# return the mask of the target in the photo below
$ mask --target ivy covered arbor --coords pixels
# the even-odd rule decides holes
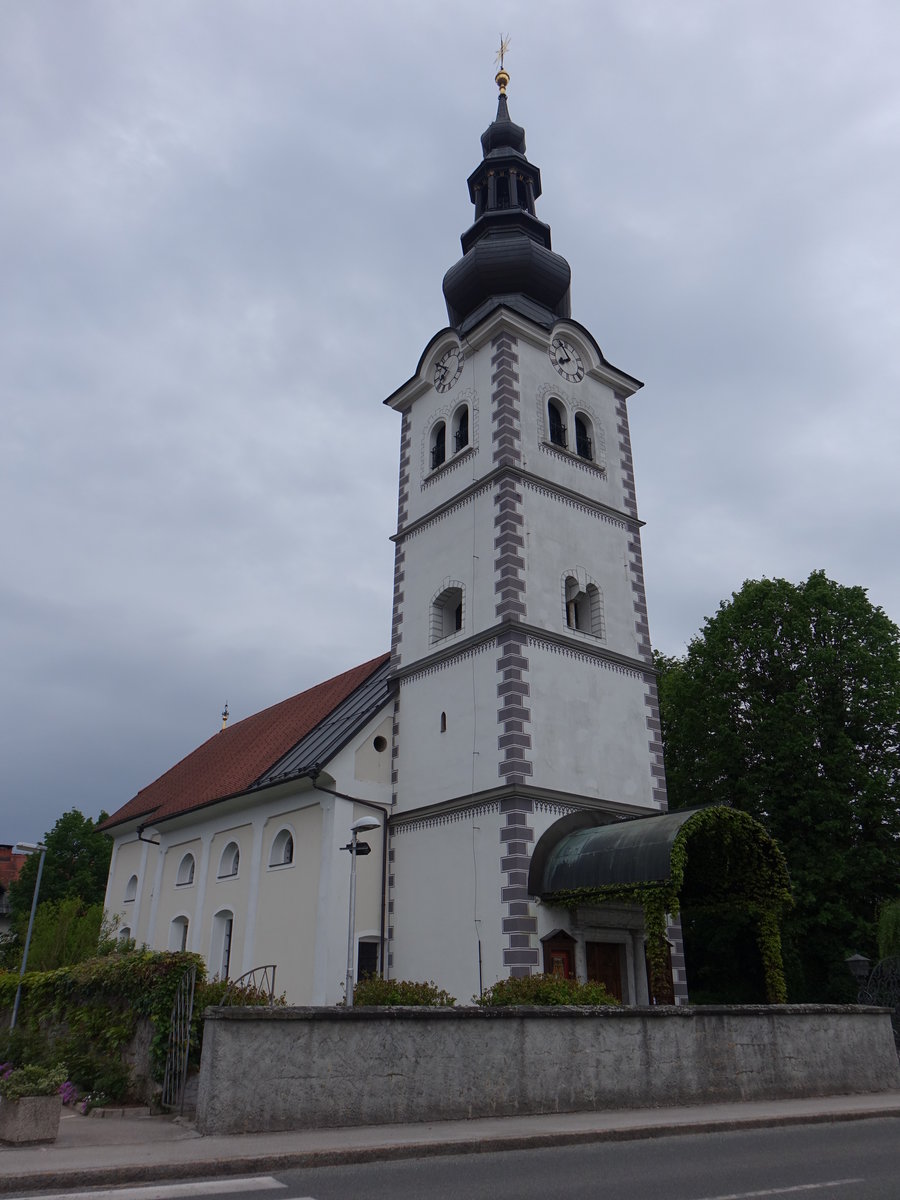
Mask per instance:
[[[668,962],[667,916],[675,917],[686,907],[695,915],[730,917],[736,912],[752,920],[760,955],[766,1000],[771,1003],[785,1003],[786,991],[781,952],[780,919],[792,902],[787,868],[781,850],[759,822],[745,813],[721,805],[612,822],[603,814],[587,811],[572,813],[553,824],[534,847],[529,876],[529,892],[547,904],[574,910],[611,903],[637,905],[642,907],[652,993],[662,994]]]

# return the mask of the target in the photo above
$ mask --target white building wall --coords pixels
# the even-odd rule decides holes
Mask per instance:
[[[558,645],[537,645],[531,639],[528,646],[529,662],[533,784],[588,798],[656,808],[653,799],[645,699],[646,685],[639,672],[607,663]]]
[[[119,926],[129,926],[137,942],[161,951],[169,948],[173,919],[188,918],[188,948],[204,955],[211,976],[221,967],[221,931],[215,919],[224,912],[234,913],[229,975],[235,977],[254,967],[274,962],[277,967],[276,984],[292,1003],[335,1004],[341,999],[346,967],[350,856],[340,848],[349,841],[352,821],[377,810],[326,795],[305,780],[221,803],[145,830],[142,842],[130,831],[116,838],[107,891],[107,912],[120,914]],[[319,779],[322,787],[348,792],[385,809],[390,801],[392,716],[381,711],[327,765]],[[382,834],[379,829],[365,835],[373,852],[358,859],[357,931],[360,936],[380,937],[382,916]],[[271,865],[272,844],[281,829],[290,829],[295,847],[292,864]],[[231,841],[239,845],[240,861],[236,876],[220,875],[221,854]],[[188,851],[195,856],[194,882],[177,884],[178,867]],[[136,900],[124,903],[125,887],[132,873],[139,875]]]

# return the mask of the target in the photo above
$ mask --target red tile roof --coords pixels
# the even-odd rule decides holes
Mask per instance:
[[[106,829],[133,819],[144,818],[147,823],[171,817],[247,790],[271,767],[345,700],[387,660],[389,654],[383,654],[312,688],[231,725],[214,735],[113,814],[100,828]]]

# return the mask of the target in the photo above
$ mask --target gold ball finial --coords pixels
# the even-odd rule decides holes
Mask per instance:
[[[508,52],[511,39],[508,34],[504,37],[501,33],[500,38],[500,47],[495,58],[495,62],[499,63],[499,69],[495,77],[495,81],[498,86],[501,95],[505,95],[510,78],[509,73],[505,70],[504,63],[505,56]]]

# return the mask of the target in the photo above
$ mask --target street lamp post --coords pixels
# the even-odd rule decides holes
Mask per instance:
[[[358,853],[366,854],[370,852],[368,843],[358,843],[358,832],[379,828],[382,822],[377,818],[369,816],[358,819],[351,826],[351,842],[343,848],[351,853],[348,943],[347,954],[347,966],[345,986],[345,1005],[353,1008],[354,947],[355,943],[356,872],[356,861]]]
[[[30,916],[16,993],[10,1025],[10,1030],[15,1028],[20,1001],[22,982],[22,978],[26,970],[28,954],[31,940],[46,850],[46,846],[41,844],[17,843],[13,850],[28,853],[40,852],[38,871],[34,889]]]

